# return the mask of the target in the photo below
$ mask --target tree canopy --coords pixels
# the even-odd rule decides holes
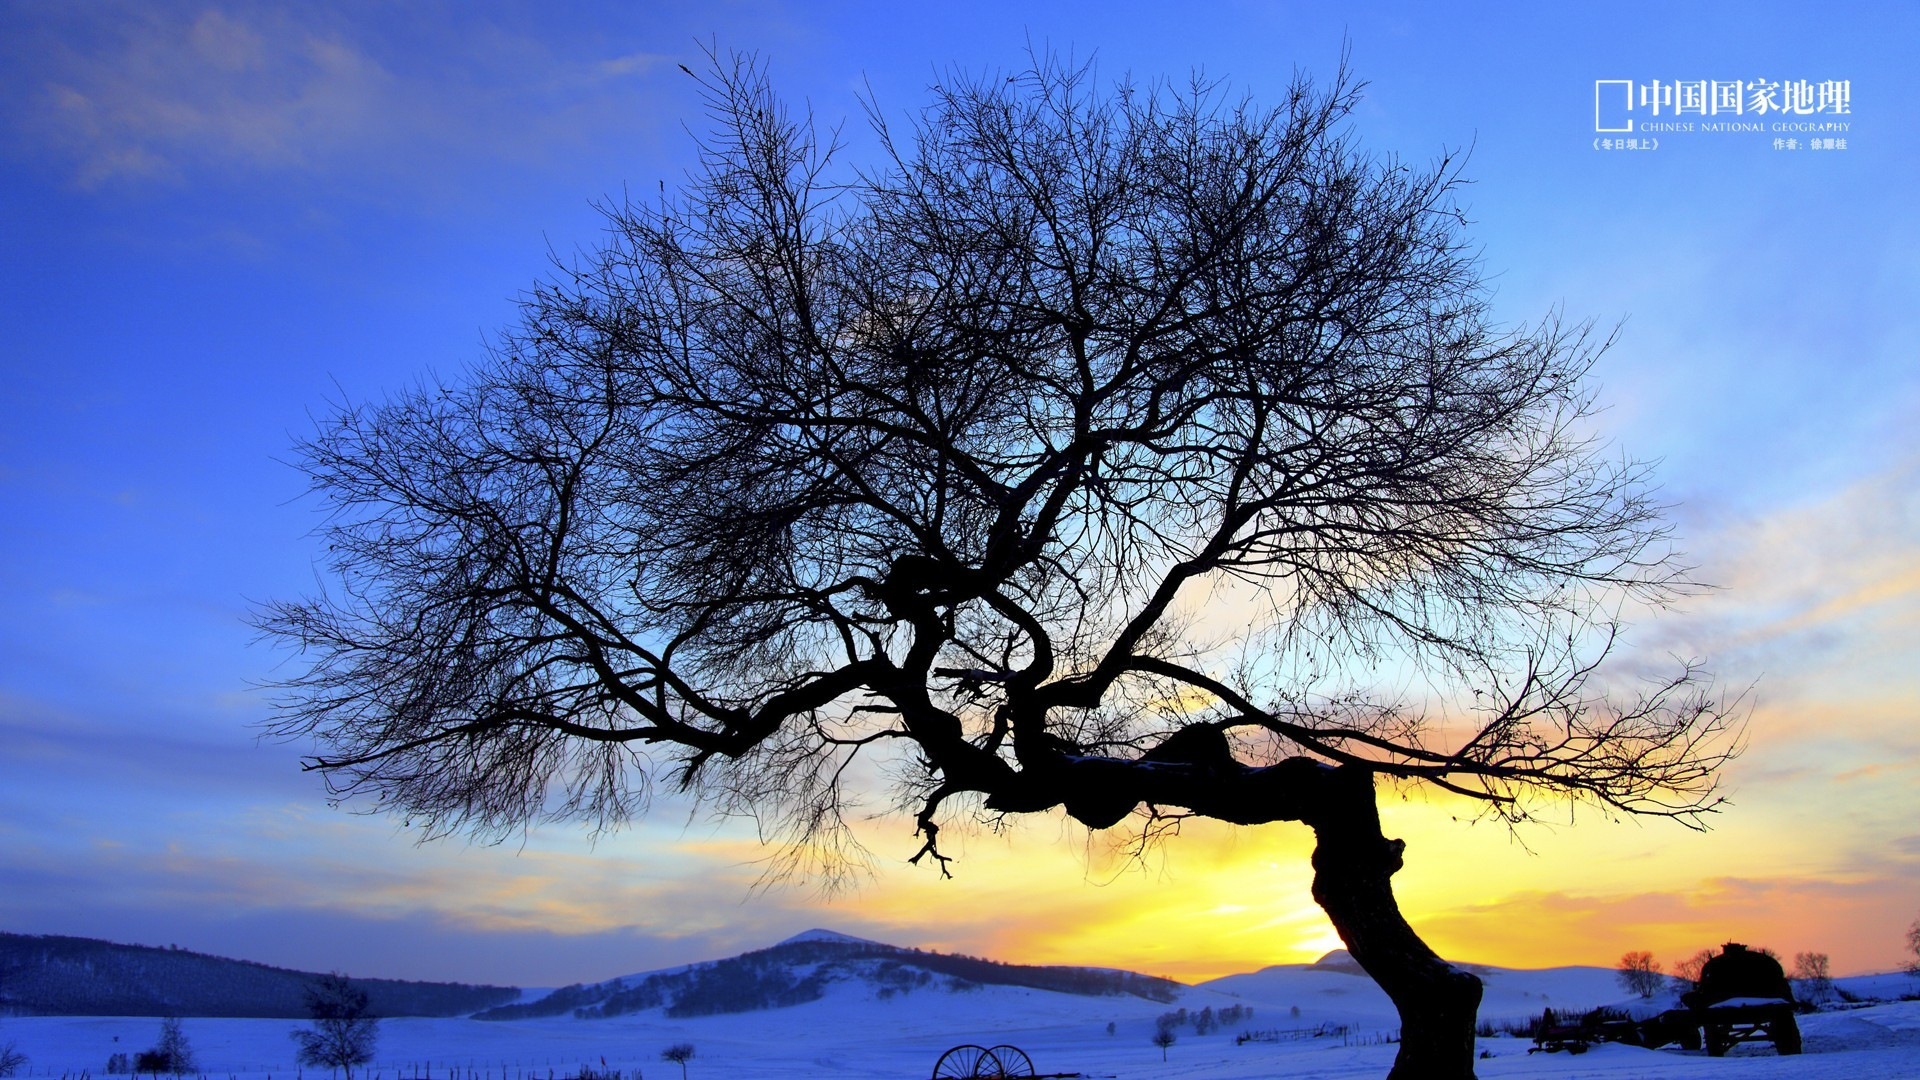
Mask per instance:
[[[1443,788],[1517,822],[1546,799],[1690,820],[1716,806],[1715,773],[1735,748],[1731,716],[1690,662],[1638,689],[1605,677],[1622,611],[1663,606],[1687,587],[1645,469],[1596,435],[1592,367],[1609,342],[1585,324],[1500,325],[1466,237],[1454,161],[1421,168],[1360,151],[1346,125],[1357,87],[1296,82],[1273,108],[1207,83],[1101,86],[1092,71],[1040,56],[1027,72],[947,78],[904,123],[869,105],[879,162],[845,168],[837,138],[784,108],[757,61],[719,59],[702,81],[709,121],[698,167],[680,191],[607,205],[607,239],[528,294],[521,323],[464,377],[342,411],[303,446],[305,468],[328,506],[328,593],[266,610],[265,628],[304,649],[276,730],[321,741],[314,768],[431,830],[500,834],[545,817],[613,824],[642,811],[657,779],[774,824],[801,858],[839,866],[856,759],[874,755],[933,862],[944,821],[1060,810],[1094,829],[1191,813],[1243,824],[1292,820],[1364,845],[1390,876],[1400,849],[1379,838],[1370,794],[1375,776]]]
[[[348,1080],[352,1080],[353,1068],[371,1062],[378,1040],[378,1019],[369,1012],[369,995],[341,973],[320,975],[308,988],[304,997],[313,1025],[292,1031],[300,1064],[343,1070]]]

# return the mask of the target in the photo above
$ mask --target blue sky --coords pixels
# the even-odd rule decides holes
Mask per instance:
[[[1920,18],[1912,8],[1783,4],[972,4],[935,10],[876,4],[66,3],[0,2],[0,403],[0,928],[165,943],[355,973],[550,983],[587,979],[749,947],[818,923],[907,943],[1203,975],[1299,958],[1327,937],[1305,900],[1299,836],[1206,836],[1114,881],[1056,821],[977,843],[976,870],[944,886],[892,865],[858,894],[827,900],[800,889],[754,892],[752,831],[670,806],[642,826],[598,841],[553,828],[501,847],[416,843],[396,823],[331,809],[293,747],[256,742],[265,681],[285,659],[244,625],[249,604],[313,588],[316,517],[289,448],[334,401],[366,399],[473,361],[549,262],[596,242],[596,202],[675,183],[689,162],[701,41],[764,54],[785,96],[846,127],[854,161],[868,149],[857,94],[903,113],[942,70],[1018,66],[1028,42],[1097,57],[1104,75],[1183,78],[1197,67],[1271,101],[1297,69],[1326,80],[1343,54],[1368,86],[1353,127],[1367,147],[1419,161],[1469,150],[1467,205],[1504,318],[1531,322],[1553,309],[1621,328],[1600,370],[1608,434],[1635,456],[1656,458],[1676,523],[1714,592],[1637,630],[1633,648],[1704,655],[1732,686],[1755,685],[1752,749],[1729,775],[1737,802],[1707,839],[1670,827],[1588,821],[1521,837],[1448,827],[1444,806],[1413,799],[1397,827],[1419,840],[1401,885],[1417,918],[1462,959],[1606,963],[1627,947],[1681,955],[1736,933],[1833,953],[1839,971],[1889,967],[1920,904],[1920,664],[1920,218],[1909,194],[1920,163]],[[1845,149],[1774,149],[1775,134],[1664,133],[1654,151],[1595,148],[1594,80],[1846,80],[1851,91]],[[1211,922],[1204,964],[1129,951],[1141,912]],[[872,825],[882,859],[913,847],[883,820]]]

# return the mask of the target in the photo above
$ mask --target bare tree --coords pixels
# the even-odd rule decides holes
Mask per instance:
[[[365,990],[355,986],[345,975],[336,972],[321,976],[305,990],[304,998],[313,1025],[292,1032],[300,1064],[343,1070],[346,1080],[352,1080],[352,1068],[371,1062],[378,1037],[378,1019],[368,1013],[369,997]]]
[[[1822,1003],[1832,996],[1833,986],[1830,970],[1830,960],[1828,954],[1816,952],[1800,952],[1795,955],[1793,979],[1801,985],[1800,999],[1809,1003]]]
[[[836,142],[782,107],[756,62],[717,60],[704,86],[712,128],[685,192],[611,206],[606,246],[529,295],[522,325],[463,380],[344,410],[302,449],[315,488],[337,511],[325,533],[335,592],[266,609],[261,624],[304,651],[275,730],[322,742],[309,768],[433,832],[503,836],[535,819],[573,818],[608,827],[643,811],[656,777],[776,829],[801,870],[833,876],[864,857],[844,823],[855,759],[881,757],[919,837],[910,861],[948,868],[940,830],[958,820],[1061,811],[1096,831],[1134,820],[1147,840],[1191,814],[1244,825],[1302,821],[1317,834],[1313,896],[1403,1017],[1396,1076],[1470,1077],[1479,980],[1439,959],[1401,918],[1390,887],[1405,845],[1381,832],[1375,782],[1431,784],[1512,823],[1559,799],[1700,824],[1732,746],[1729,716],[1691,663],[1635,688],[1603,668],[1627,605],[1662,605],[1685,586],[1641,467],[1594,439],[1589,371],[1606,343],[1581,325],[1496,326],[1454,202],[1454,165],[1423,170],[1359,153],[1344,126],[1356,88],[1299,83],[1271,110],[1204,85],[1100,88],[1090,72],[1043,58],[1015,77],[953,77],[904,131],[869,108],[885,156],[868,171],[840,170]]]
[[[1667,980],[1661,973],[1661,966],[1648,951],[1629,951],[1622,956],[1617,967],[1619,980],[1624,989],[1643,998],[1650,998],[1667,984]]]
[[[1687,990],[1698,989],[1701,981],[1705,966],[1715,955],[1711,949],[1703,949],[1690,956],[1675,963],[1673,969],[1673,977],[1680,985],[1680,989]]]
[[[1906,964],[1906,970],[1911,974],[1920,976],[1920,918],[1917,918],[1910,926],[1906,932],[1906,947],[1908,952],[1913,955],[1914,959]]]
[[[684,1080],[686,1076],[686,1063],[695,1056],[695,1046],[690,1043],[675,1043],[661,1052],[661,1059],[677,1064],[681,1067]]]
[[[159,1041],[155,1046],[136,1055],[133,1071],[157,1076],[164,1072],[177,1077],[196,1070],[195,1056],[180,1019],[170,1016],[163,1018]]]
[[[1177,1035],[1170,1027],[1158,1027],[1151,1040],[1154,1045],[1162,1049],[1163,1053],[1163,1062],[1167,1060],[1168,1049],[1177,1042]]]

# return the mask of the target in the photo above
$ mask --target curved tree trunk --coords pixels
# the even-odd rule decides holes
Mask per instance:
[[[1401,1020],[1401,1043],[1388,1080],[1473,1080],[1474,1029],[1483,986],[1477,977],[1443,962],[1418,936],[1400,914],[1390,880],[1401,867],[1404,842],[1382,836],[1370,771],[1349,766],[1332,771],[1325,808],[1307,822],[1315,831],[1313,896],[1329,917],[1356,962],[1380,985],[1397,1007]]]

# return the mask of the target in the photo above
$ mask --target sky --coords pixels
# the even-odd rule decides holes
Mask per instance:
[[[420,840],[399,822],[333,806],[294,746],[259,739],[271,682],[290,659],[246,623],[255,605],[315,588],[319,514],[290,451],[321,415],[472,364],[548,267],[598,243],[601,203],[680,181],[691,159],[702,46],[760,53],[784,96],[845,127],[852,156],[869,149],[859,95],[902,116],[942,72],[1017,69],[1030,45],[1097,59],[1103,78],[1220,76],[1259,99],[1276,100],[1296,70],[1325,82],[1346,58],[1366,87],[1352,126],[1367,148],[1420,163],[1467,151],[1465,203],[1503,321],[1534,322],[1554,309],[1619,331],[1597,371],[1607,435],[1633,457],[1652,459],[1688,556],[1712,590],[1633,628],[1631,654],[1697,656],[1749,707],[1748,750],[1724,775],[1731,802],[1705,832],[1569,808],[1515,834],[1427,791],[1383,791],[1386,830],[1410,843],[1397,886],[1409,919],[1449,958],[1519,967],[1611,962],[1632,948],[1672,961],[1728,939],[1830,955],[1836,974],[1894,968],[1920,901],[1920,217],[1910,195],[1920,164],[1920,8],[1802,4],[974,3],[208,3],[0,0],[0,876],[0,930],[95,936],[366,975],[557,985],[729,954],[811,927],[1019,961],[1111,965],[1191,980],[1313,958],[1339,943],[1308,895],[1310,835],[1300,826],[1195,827],[1137,861],[1057,817],[966,837],[954,881],[908,865],[911,824],[882,816],[860,822],[877,868],[854,892],[757,886],[765,853],[750,826],[669,802],[617,834],[541,826],[502,845]],[[1846,123],[1845,130],[1679,131],[1617,137],[1606,80],[1823,82],[1848,94],[1791,123]]]

